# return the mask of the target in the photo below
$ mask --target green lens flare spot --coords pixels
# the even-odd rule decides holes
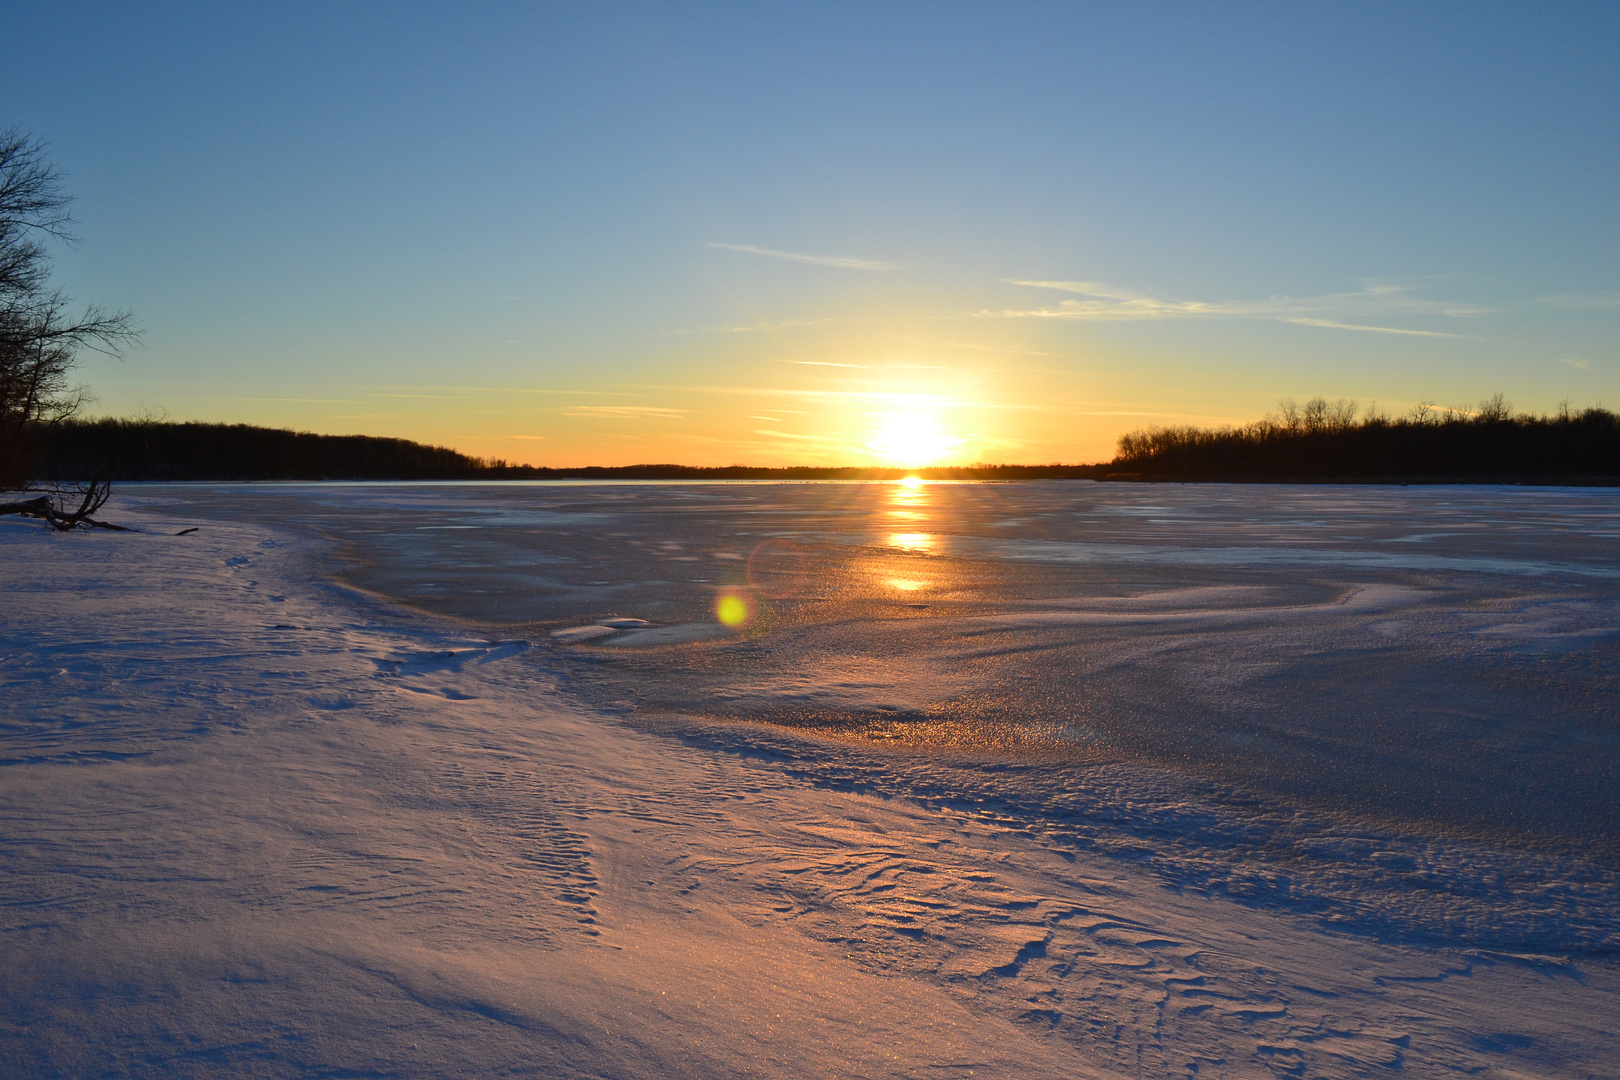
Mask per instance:
[[[734,595],[724,595],[718,601],[716,607],[716,615],[720,622],[729,627],[735,627],[740,626],[747,622],[750,614],[748,604],[742,597]]]

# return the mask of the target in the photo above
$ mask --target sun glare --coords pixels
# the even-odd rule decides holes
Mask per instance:
[[[866,447],[886,463],[904,466],[918,466],[936,463],[963,442],[942,429],[936,416],[920,412],[889,413],[882,417],[881,425]]]
[[[888,546],[910,553],[928,553],[932,551],[936,540],[932,534],[922,533],[894,533],[889,535],[887,542]]]

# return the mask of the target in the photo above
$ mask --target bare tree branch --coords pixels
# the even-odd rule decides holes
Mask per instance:
[[[61,489],[16,502],[0,504],[0,515],[14,514],[41,519],[59,531],[66,532],[78,528],[100,528],[115,531],[132,531],[125,527],[98,520],[92,517],[106,502],[110,496],[110,480],[97,477],[84,487],[65,490]],[[80,497],[77,509],[68,511],[69,499],[75,495]]]
[[[87,389],[74,383],[70,374],[84,348],[114,357],[139,340],[139,329],[128,311],[110,313],[93,304],[73,315],[72,302],[61,290],[49,288],[51,264],[45,240],[74,243],[70,205],[60,174],[48,159],[42,142],[14,128],[0,132],[0,489],[27,489],[32,478],[38,431],[73,416],[89,399]]]

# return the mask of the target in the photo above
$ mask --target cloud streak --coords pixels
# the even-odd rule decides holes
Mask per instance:
[[[1440,332],[1416,330],[1357,324],[1351,324],[1321,319],[1299,317],[1281,319],[1281,321],[1298,325],[1409,336],[1444,338],[1456,338],[1462,335]]]
[[[1272,297],[1256,301],[1209,301],[1165,299],[1145,292],[1123,289],[1103,282],[1007,279],[1007,284],[1075,294],[1054,307],[990,310],[973,313],[973,317],[1071,320],[1076,321],[1134,321],[1215,318],[1273,319],[1300,325],[1332,329],[1424,337],[1455,338],[1457,334],[1370,324],[1345,320],[1397,316],[1463,318],[1495,313],[1496,309],[1454,302],[1428,300],[1412,297],[1399,285],[1372,285],[1358,291],[1311,297]]]
[[[787,261],[845,269],[865,271],[890,271],[900,269],[899,264],[844,256],[826,256],[789,252],[748,245],[708,242],[707,247]]]

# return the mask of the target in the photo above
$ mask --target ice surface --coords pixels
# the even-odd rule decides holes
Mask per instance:
[[[349,581],[376,593],[527,638],[628,617],[655,623],[652,632],[602,636],[575,658],[577,692],[657,710],[785,723],[927,745],[1068,752],[1167,768],[1297,806],[1420,831],[1552,845],[1620,866],[1620,788],[1613,783],[1620,708],[1620,498],[1605,490],[1054,484],[370,485],[143,489],[143,496],[261,520],[299,520],[340,541]],[[753,620],[731,634],[713,616],[717,593],[741,588],[751,599]],[[450,534],[423,528],[441,520],[476,526]]]
[[[231,514],[189,535],[52,536],[17,522],[0,527],[1,679],[11,706],[0,723],[1,1061],[13,1075],[933,1075],[1383,1075],[1606,1075],[1619,1058],[1614,881],[1604,830],[1614,758],[1612,493],[994,486],[927,489],[907,503],[883,486],[589,489],[381,487],[125,491],[166,513]],[[1224,547],[1352,552],[1396,542],[1445,567],[1226,558]],[[716,588],[752,589],[758,616],[739,633],[715,629]],[[424,615],[321,583],[319,560],[337,558],[368,593],[404,597]],[[576,645],[548,635],[617,618],[655,623]],[[648,647],[603,646],[684,625],[724,636]],[[1070,558],[1075,544],[1181,551],[1163,558]],[[313,522],[339,550],[251,522]],[[1413,777],[1425,777],[1438,809],[1409,806]]]

